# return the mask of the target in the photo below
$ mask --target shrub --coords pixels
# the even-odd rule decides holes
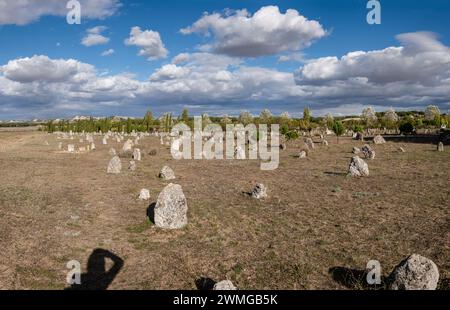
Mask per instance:
[[[299,138],[299,135],[297,131],[290,131],[285,134],[285,135],[288,140],[295,140]]]
[[[289,130],[289,126],[286,124],[285,124],[281,126],[280,131],[281,134],[286,136],[288,134]]]
[[[414,131],[414,127],[412,123],[410,122],[405,122],[407,123],[403,123],[399,128],[400,132],[403,134],[412,134]]]
[[[363,131],[363,127],[360,125],[354,125],[352,129],[354,131],[352,132],[357,132],[362,133]]]

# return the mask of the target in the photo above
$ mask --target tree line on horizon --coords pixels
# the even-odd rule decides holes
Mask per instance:
[[[423,111],[401,111],[397,112],[392,109],[382,112],[376,112],[370,107],[364,109],[360,117],[344,116],[337,117],[330,114],[320,117],[313,117],[311,108],[305,107],[301,118],[293,118],[286,112],[279,115],[273,115],[268,109],[264,109],[258,116],[253,116],[249,111],[243,111],[236,117],[225,115],[221,117],[210,116],[206,113],[202,115],[202,122],[203,126],[214,123],[221,125],[225,131],[227,124],[241,124],[246,125],[251,123],[260,124],[279,124],[281,133],[289,138],[296,138],[299,131],[309,131],[319,128],[326,128],[332,130],[338,135],[342,134],[347,128],[357,132],[361,132],[368,128],[402,129],[402,127],[411,129],[447,127],[450,123],[450,115],[442,114],[438,107],[430,105]],[[178,117],[174,117],[172,113],[166,113],[156,119],[150,109],[142,118],[113,119],[113,117],[98,119],[91,118],[84,120],[68,120],[48,121],[44,127],[47,132],[104,132],[112,131],[128,133],[134,132],[147,132],[158,131],[169,132],[175,124],[182,122],[193,129],[194,121],[186,107]]]

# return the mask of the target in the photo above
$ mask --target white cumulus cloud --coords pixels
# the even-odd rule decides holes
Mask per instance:
[[[104,26],[97,26],[86,30],[86,36],[82,39],[81,43],[86,46],[88,47],[96,45],[100,45],[108,43],[110,39],[100,34],[108,28]]]
[[[297,51],[303,48],[310,46],[312,42],[325,36],[326,32],[320,23],[313,20],[309,20],[294,9],[288,9],[285,13],[281,13],[277,6],[267,6],[260,9],[252,15],[247,12],[247,10],[228,11],[224,14],[215,13],[211,14],[207,13],[192,25],[179,31],[184,34],[190,34],[195,33],[213,37],[213,42],[206,45],[206,50],[211,49],[217,53],[240,57],[253,57],[276,54],[281,52],[292,51]]]
[[[0,25],[6,25],[10,24],[21,25],[25,25],[38,20],[44,16],[58,16],[65,17],[69,10],[65,7],[68,1],[58,0],[0,0]],[[93,19],[103,19],[109,17],[117,12],[121,5],[118,0],[79,0],[82,10],[82,18]]]
[[[114,52],[114,49],[108,49],[101,53],[101,56],[109,56],[113,54],[114,54],[115,50]]]
[[[125,45],[131,45],[136,46],[140,48],[138,56],[146,56],[149,60],[154,60],[164,58],[166,58],[168,54],[168,51],[165,47],[158,32],[150,30],[146,30],[142,31],[138,26],[132,28],[130,33],[130,37],[125,40]]]

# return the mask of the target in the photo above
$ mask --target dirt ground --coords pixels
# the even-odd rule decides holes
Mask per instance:
[[[369,162],[370,176],[366,178],[352,178],[345,176],[353,146],[361,147],[364,143],[342,138],[338,145],[335,138],[329,137],[329,147],[317,145],[307,159],[295,158],[304,142],[289,142],[287,149],[281,152],[280,167],[274,171],[260,171],[260,161],[173,160],[167,146],[161,146],[157,137],[144,137],[139,144],[144,156],[134,172],[127,171],[128,159],[122,158],[123,172],[118,175],[106,175],[106,167],[111,157],[108,153],[110,146],[119,150],[123,146],[110,139],[108,146],[101,145],[101,138],[96,136],[96,150],[86,154],[66,154],[58,152],[57,145],[60,141],[65,145],[78,140],[56,140],[56,136],[38,132],[0,132],[0,289],[66,289],[67,261],[78,260],[89,288],[130,289],[195,289],[207,286],[209,282],[230,279],[240,289],[363,289],[363,272],[369,260],[379,260],[385,277],[406,256],[415,252],[432,259],[440,270],[439,288],[448,288],[450,275],[450,147],[439,153],[434,145],[395,143],[373,146],[378,156]],[[158,229],[148,220],[147,210],[167,183],[156,176],[165,164],[174,169],[177,179],[171,182],[181,184],[188,201],[188,226],[182,230],[166,231]],[[259,181],[268,187],[269,198],[258,201],[245,195]],[[149,203],[137,200],[140,188],[150,188],[151,196]],[[152,148],[157,150],[157,156],[147,155]],[[405,154],[399,151],[400,145],[406,149]],[[112,258],[103,266],[104,257]]]

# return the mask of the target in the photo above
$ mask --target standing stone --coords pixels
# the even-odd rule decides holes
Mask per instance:
[[[374,150],[368,145],[365,145],[361,150],[363,153],[366,159],[375,159],[376,154]]]
[[[147,189],[141,189],[139,196],[139,200],[149,200],[150,198],[150,191]]]
[[[133,152],[133,159],[137,161],[141,161],[141,153],[140,149],[136,148],[135,148]]]
[[[132,142],[131,140],[127,140],[124,144],[122,148],[122,151],[127,152],[127,151],[131,151],[132,149]]]
[[[322,143],[323,146],[328,146],[329,144],[327,140],[323,140]]]
[[[107,168],[107,173],[110,174],[117,174],[121,172],[122,165],[121,164],[120,158],[118,156],[114,156],[110,161]]]
[[[167,229],[178,229],[182,228],[187,225],[187,209],[188,211],[187,201],[180,185],[171,183],[165,187],[158,197],[154,211],[154,217],[155,225],[160,228]]]
[[[62,150],[63,146],[62,142],[59,142],[58,145],[58,149],[61,150]]]
[[[400,152],[404,153],[405,152],[406,152],[404,148],[402,147],[399,148]]]
[[[306,145],[308,145],[309,149],[314,149],[315,147],[313,140],[311,138],[307,138],[305,141]]]
[[[443,142],[439,142],[437,150],[440,152],[443,152],[444,151],[444,147]]]
[[[102,140],[102,144],[105,145],[109,144],[107,143],[107,139],[105,136]]]
[[[348,174],[349,176],[356,177],[367,176],[369,175],[369,171],[367,163],[359,157],[358,156],[354,156],[351,160],[349,167]]]
[[[75,152],[75,146],[73,144],[70,144],[67,146],[68,152]]]
[[[267,196],[267,190],[264,184],[258,183],[252,191],[251,194],[252,197],[258,199],[266,198]]]
[[[362,151],[357,147],[353,147],[352,153],[354,154],[358,154]]]
[[[109,153],[109,155],[114,156],[117,154],[115,149],[114,148],[110,148]]]
[[[129,163],[129,165],[128,169],[131,171],[135,171],[136,169],[136,162],[133,160],[132,159]]]
[[[385,139],[380,135],[376,135],[378,136],[375,136],[373,142],[374,140],[374,143],[378,145],[378,144],[382,144],[386,143]]]
[[[299,156],[298,157],[302,159],[307,158],[307,152],[303,150],[299,153]]]
[[[219,282],[214,285],[213,290],[237,290],[237,289],[230,280],[224,280]]]
[[[92,142],[90,146],[91,151],[92,150],[95,150],[96,148],[96,147],[95,143]]]
[[[388,280],[388,287],[392,290],[436,290],[439,277],[439,272],[435,263],[431,260],[417,254],[413,254],[402,261],[399,265],[395,267]]]
[[[174,173],[172,169],[170,167],[166,166],[164,166],[161,170],[159,174],[159,177],[165,180],[171,180],[176,178]]]

